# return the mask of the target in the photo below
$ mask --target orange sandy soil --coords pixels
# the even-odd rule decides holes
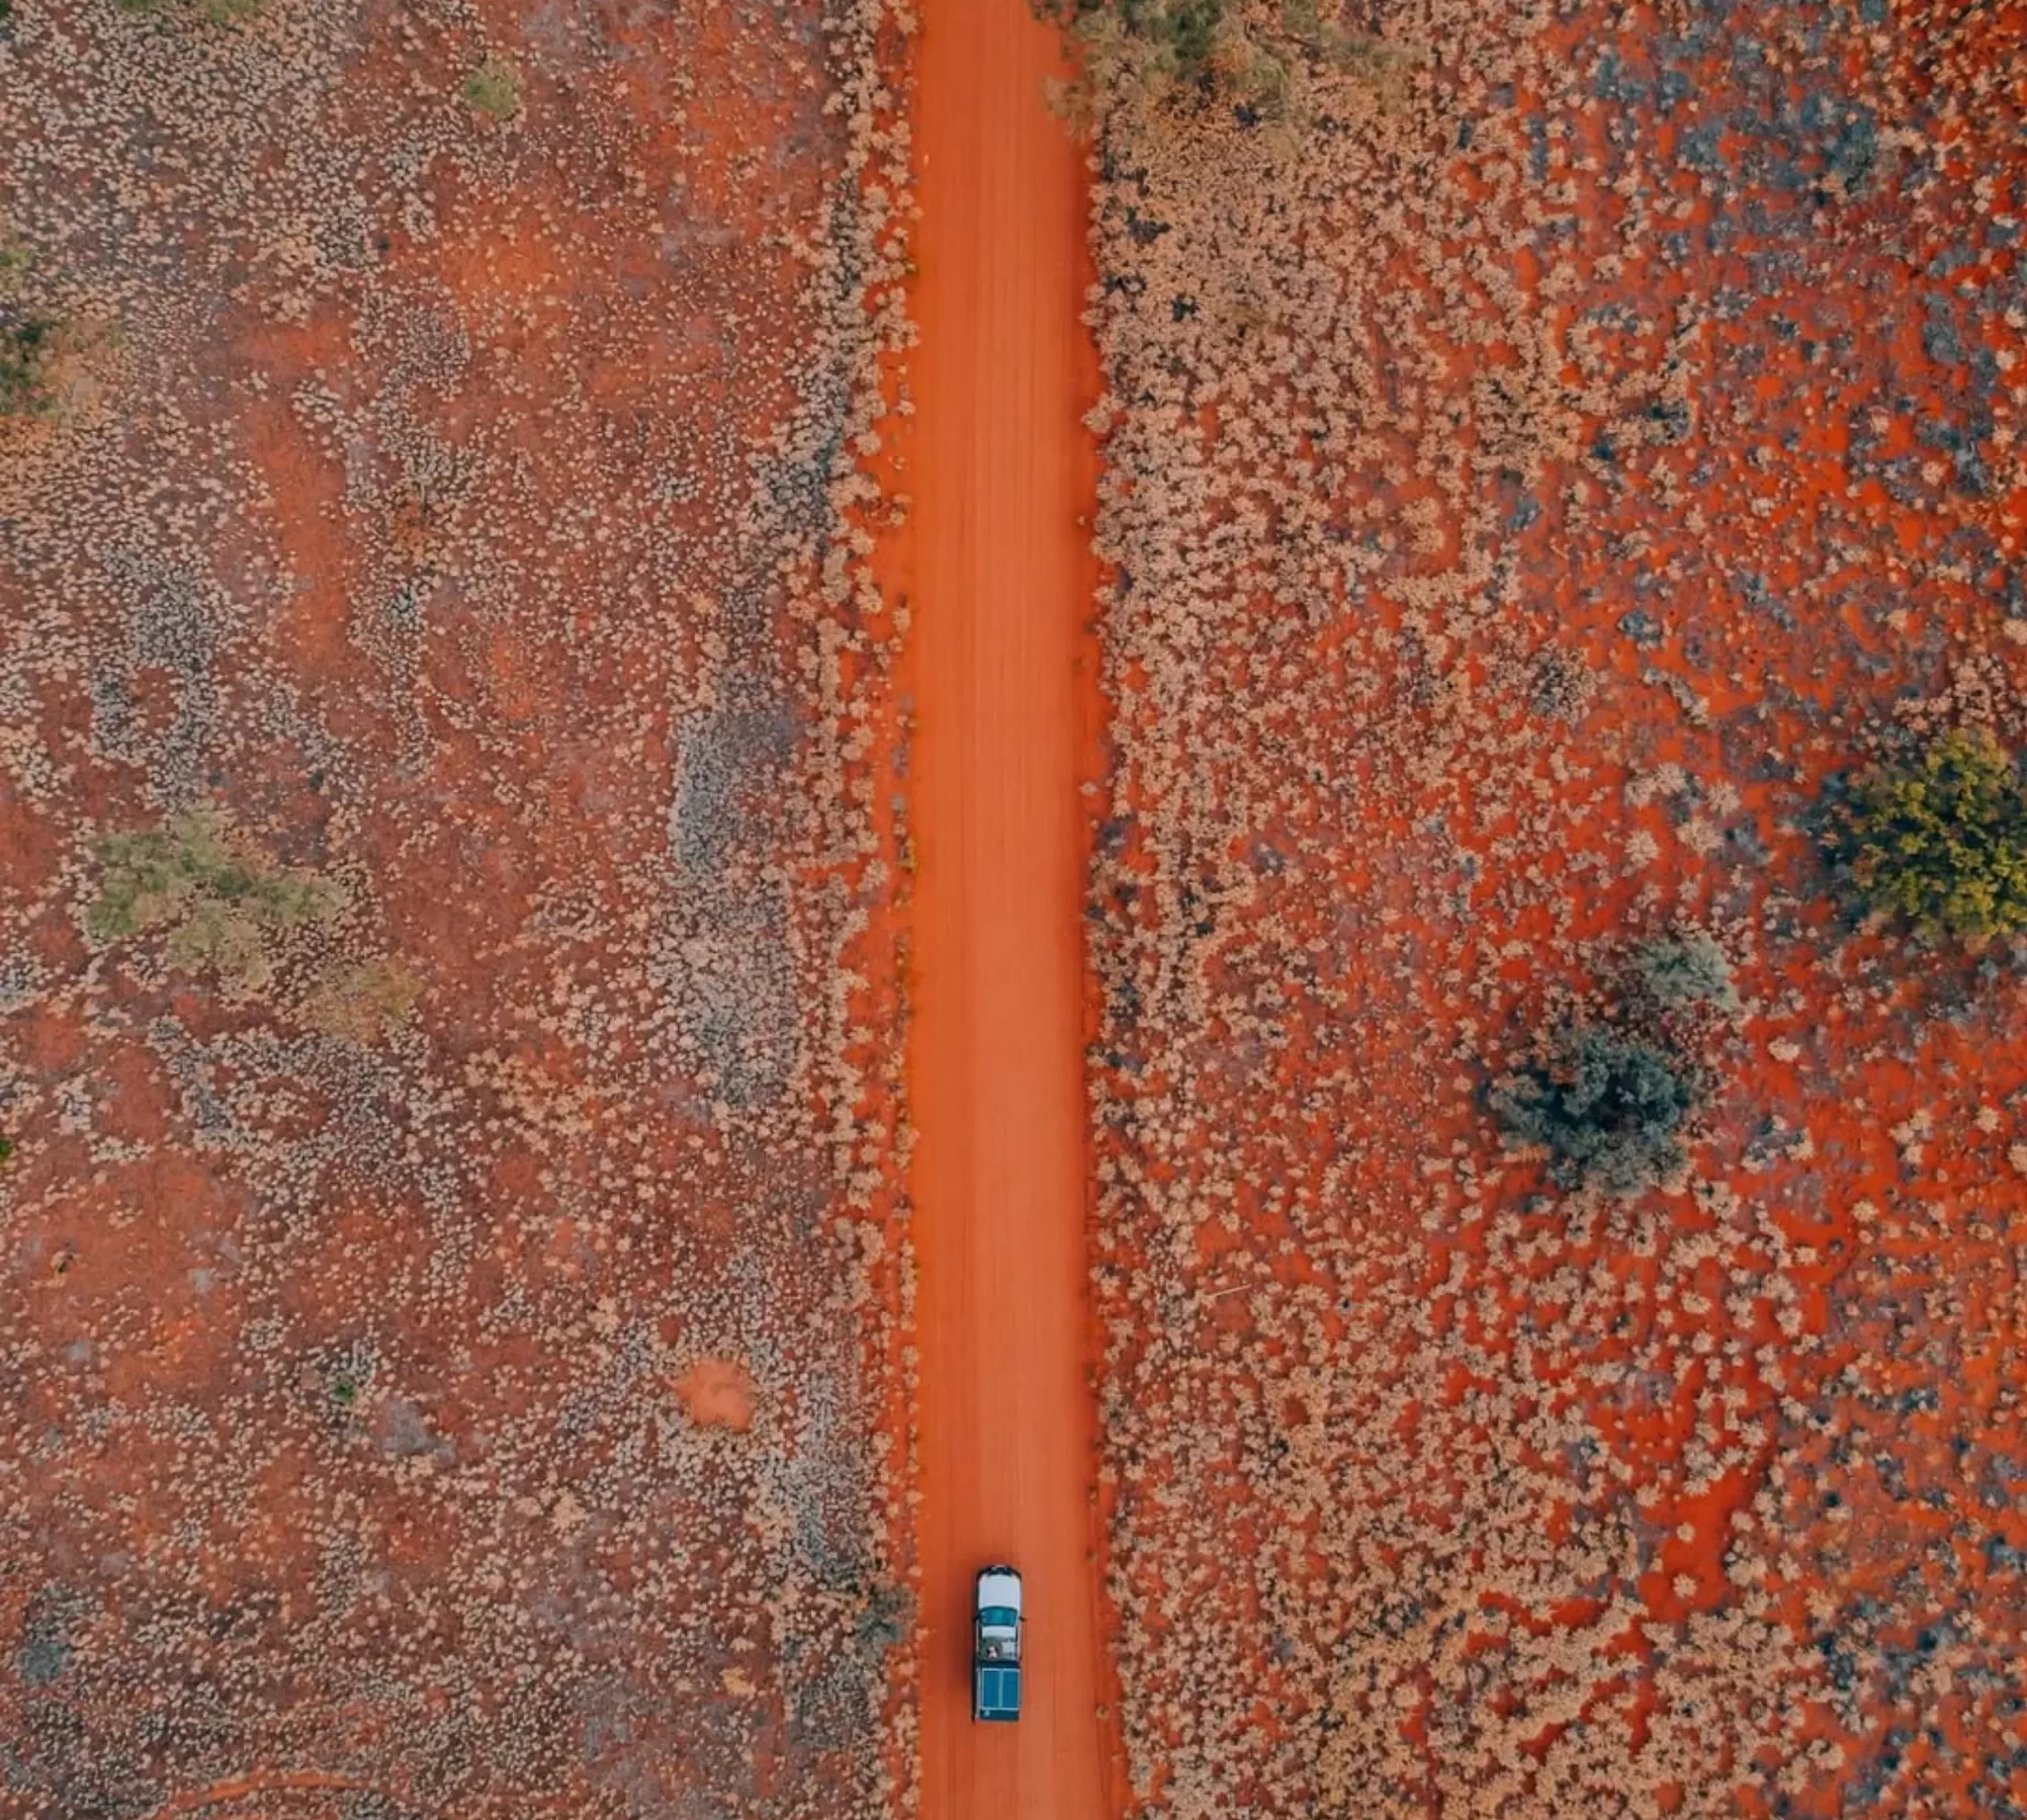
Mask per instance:
[[[2027,399],[2027,9],[1736,1],[1522,9],[1453,0],[1383,0],[1348,19],[1373,40],[1360,67],[1299,82],[1294,127],[1112,95],[1102,109],[1097,199],[1111,789],[1093,887],[1099,1282],[1111,1566],[1137,1810],[1171,1816],[2002,1814],[2027,1805],[2027,1440],[2021,1432],[2020,1246],[2027,1241],[2026,948],[1933,951],[1843,912],[1817,836],[1821,796],[1902,720],[1982,720],[2027,745],[2027,478],[2016,438]],[[1536,1158],[1502,1152],[1485,1092],[1557,1009],[1599,1001],[1632,943],[1683,919],[1711,930],[1732,956],[1742,1009],[1712,1039],[1720,1082],[1683,1188],[1618,1202],[1551,1192]]]
[[[933,0],[924,9],[917,83],[920,275],[911,302],[921,336],[907,367],[917,408],[896,452],[915,511],[892,555],[896,585],[910,600],[910,828],[918,863],[911,910],[909,1110],[917,1132],[912,1166],[922,1579],[921,1812],[926,1820],[1102,1820],[1118,1811],[1118,1746],[1101,1624],[1086,1272],[1082,906],[1086,810],[1078,785],[1095,766],[1096,681],[1088,621],[1095,575],[1088,546],[1096,458],[1080,416],[1097,391],[1096,359],[1083,325],[1085,173],[1080,149],[1044,104],[1044,78],[1059,70],[1057,41],[1019,0]],[[1004,1560],[1021,1568],[1028,1621],[1022,1717],[1014,1726],[971,1720],[970,1631],[975,1570]]]
[[[192,1],[17,0],[0,34],[0,226],[31,258],[24,294],[66,327],[53,415],[0,421],[0,1116],[6,1289],[0,1296],[0,1813],[99,1820],[162,1814],[839,1816],[889,1812],[907,1771],[891,1649],[908,1623],[897,1325],[895,1005],[892,630],[862,564],[880,350],[897,346],[903,140],[877,71],[903,55],[879,0],[546,6],[272,0],[243,23]],[[196,807],[232,857],[223,882],[106,925],[111,835],[169,830]],[[243,908],[257,880],[298,906],[264,921]]]

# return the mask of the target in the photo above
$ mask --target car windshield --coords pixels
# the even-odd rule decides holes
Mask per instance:
[[[978,1621],[980,1624],[990,1628],[1014,1628],[1017,1624],[1018,1614],[1013,1608],[1002,1606],[983,1607],[978,1612]]]

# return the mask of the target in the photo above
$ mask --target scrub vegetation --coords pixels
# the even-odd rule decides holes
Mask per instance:
[[[0,419],[45,412],[51,405],[51,368],[59,345],[61,323],[31,302],[25,294],[32,262],[25,249],[0,234]]]
[[[1090,1055],[1106,1522],[1134,1812],[1171,1820],[1256,1815],[1754,1817],[2012,1811],[2020,1806],[2027,1537],[2014,1254],[2027,1225],[2027,949],[2014,931],[2027,661],[2027,241],[2019,6],[1952,13],[1755,0],[1655,9],[1405,0],[1317,9],[1321,24],[1371,41],[1390,76],[1304,55],[1279,120],[1227,82],[1242,44],[1286,49],[1291,14],[1268,0],[1230,0],[1185,47],[1165,9],[1080,10],[1090,64],[1104,664],[1109,739],[1089,902],[1097,1001]]]
[[[906,40],[884,0],[656,6],[29,0],[0,38],[0,1126],[6,1135],[0,1309],[0,1811],[63,1820],[241,1811],[299,1820],[740,1815],[861,1820],[899,1811],[910,1779],[913,1560],[906,1472],[896,1020],[896,624],[867,570],[873,449],[905,328]]]
[[[268,0],[116,0],[119,9],[127,14],[171,18],[185,18],[216,26],[251,20],[261,13]]]
[[[1595,1186],[1616,1195],[1631,1195],[1679,1174],[1687,1162],[1683,1134],[1698,1096],[1680,1058],[1656,1041],[1604,1026],[1561,1025],[1548,1036],[1540,1057],[1527,1061],[1493,1096],[1493,1110],[1507,1137],[1519,1146],[1546,1151],[1550,1180],[1563,1188]]]
[[[96,843],[100,872],[99,891],[86,913],[86,925],[96,939],[108,942],[166,925],[166,952],[172,964],[188,968],[207,964],[248,986],[263,984],[272,971],[266,945],[271,935],[330,916],[342,902],[335,889],[313,876],[276,867],[215,812],[196,811],[177,818],[166,827],[108,834]]]
[[[1854,780],[1840,818],[1850,881],[1864,909],[1904,921],[1922,933],[1980,943],[2027,928],[2027,798],[2016,762],[1987,729],[1947,730],[1929,739],[1910,757],[1871,766]]]
[[[506,120],[521,111],[521,82],[519,70],[509,62],[490,57],[466,78],[462,91],[466,102],[479,112],[496,120]]]
[[[1401,46],[1351,28],[1329,0],[1282,0],[1263,6],[1256,0],[1033,0],[1038,14],[1063,28],[1082,73],[1074,93],[1073,117],[1089,126],[1100,94],[1115,108],[1124,104],[1159,108],[1230,107],[1249,121],[1303,124],[1318,78],[1355,74],[1369,84],[1388,82],[1412,60]]]

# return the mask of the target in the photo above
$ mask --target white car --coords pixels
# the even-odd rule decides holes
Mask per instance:
[[[1001,1564],[980,1569],[975,1583],[974,1658],[974,1720],[1010,1722],[1018,1719],[1021,1704],[1021,1667],[1024,1627],[1021,1578],[1017,1570]]]

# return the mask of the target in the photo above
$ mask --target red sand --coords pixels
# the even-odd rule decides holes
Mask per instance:
[[[912,1087],[916,1123],[923,1617],[922,1812],[937,1820],[987,1815],[1078,1820],[1107,1813],[1111,1745],[1103,1715],[1085,1277],[1080,754],[1096,712],[1082,626],[1095,579],[1078,519],[1090,508],[1094,462],[1078,414],[1097,390],[1095,360],[1081,328],[1084,191],[1079,152],[1043,104],[1055,44],[1019,0],[948,0],[928,8],[919,66],[920,203],[915,560],[918,880]],[[975,1567],[1004,1560],[1023,1569],[1029,1611],[1028,1711],[1017,1727],[974,1727],[968,1715],[968,1597]]]
[[[734,1359],[704,1358],[694,1364],[675,1383],[675,1391],[690,1419],[701,1426],[719,1426],[743,1433],[752,1427],[755,1387],[747,1369]]]

